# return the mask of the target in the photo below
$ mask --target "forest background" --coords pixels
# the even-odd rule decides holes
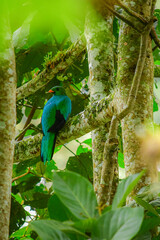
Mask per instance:
[[[0,6],[0,153],[0,239],[31,239],[105,239],[110,240],[123,239],[160,239],[160,235],[156,227],[160,224],[160,207],[158,179],[158,166],[160,154],[160,136],[159,132],[160,114],[159,108],[160,102],[159,90],[160,86],[160,2],[148,0],[144,2],[140,0],[128,1],[81,1],[69,0],[65,1],[21,0],[9,1],[2,0]],[[59,134],[53,160],[45,166],[40,160],[40,143],[42,138],[41,123],[41,118],[44,105],[51,96],[47,93],[50,88],[57,85],[63,85],[72,102],[72,112],[68,122]],[[142,207],[130,208],[136,203]],[[119,224],[115,225],[115,218]],[[56,171],[64,169],[68,171]]]

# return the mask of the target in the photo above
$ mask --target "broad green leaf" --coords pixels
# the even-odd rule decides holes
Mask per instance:
[[[15,239],[19,239],[25,234],[26,237],[29,237],[30,235],[30,229],[27,228],[29,227],[25,227],[21,228],[13,233],[11,234],[10,238],[13,239],[11,238]]]
[[[93,229],[92,239],[95,240],[129,240],[133,238],[138,232],[141,226],[143,220],[144,214],[143,208],[138,207],[136,208],[129,208],[125,207],[127,208],[122,208],[114,210],[112,210],[102,215],[97,221]]]
[[[118,186],[117,191],[115,195],[113,200],[112,209],[115,209],[119,207],[123,206],[124,203],[126,199],[129,194],[134,188],[138,182],[145,172],[146,171],[142,171],[142,172],[132,175],[121,181],[121,182]]]
[[[152,229],[153,229],[159,225],[160,225],[160,218],[158,217],[148,217],[150,218],[145,218],[143,222],[140,230],[138,234],[138,236],[144,234]]]
[[[72,225],[64,222],[64,223],[53,220],[36,220],[38,221],[33,221],[30,225],[31,228],[39,235],[42,240],[54,240],[52,239],[59,240],[67,240],[69,239],[67,235],[64,233],[72,233],[84,236],[86,235],[73,227],[69,225]]]
[[[24,203],[26,205],[28,205],[32,207],[33,208],[42,209],[47,208],[48,204],[48,199],[49,201],[50,196],[49,194],[45,194],[40,192],[35,192],[31,194],[33,195],[32,196],[33,200],[25,200]]]
[[[55,192],[61,201],[72,213],[76,218],[80,219],[91,218],[95,217],[98,213],[97,206],[97,202],[93,187],[91,183],[83,177],[73,172],[66,171],[62,171],[60,172],[54,172],[53,177],[53,187]]]
[[[64,205],[57,196],[57,195],[54,194],[53,197],[52,195],[48,202],[48,210],[50,218],[56,220],[60,221],[73,220],[75,219],[72,214],[68,209],[68,208],[64,206]]]
[[[146,232],[146,233],[139,235],[138,236],[133,239],[135,240],[154,240],[150,237],[152,237],[150,232]]]
[[[26,217],[26,213],[22,205],[18,202],[12,197],[11,200],[11,208],[10,223],[9,232],[10,234],[14,232],[20,228],[25,222]]]
[[[78,229],[84,232],[91,232],[93,228],[93,226],[95,223],[96,219],[90,218],[92,219],[86,219],[78,221],[75,222],[73,226],[74,227],[77,229]]]
[[[57,226],[54,226],[52,221],[54,220],[39,220],[37,221],[33,221],[30,225],[31,229],[32,229],[38,234],[41,239],[42,240],[54,240],[52,239],[61,240],[69,240],[69,239],[66,234],[61,231],[58,228],[57,230]]]
[[[77,156],[73,156],[69,157],[68,161],[67,162],[66,168],[67,170],[75,172],[87,178],[92,182],[93,178],[93,168],[92,157],[92,153],[88,151],[89,152],[83,153],[81,153],[81,154]]]
[[[146,201],[145,201],[142,199],[138,197],[133,198],[137,201],[136,202],[147,210],[157,216],[160,217],[160,216],[153,206]]]

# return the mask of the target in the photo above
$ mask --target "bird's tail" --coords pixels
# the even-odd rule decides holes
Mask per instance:
[[[56,140],[56,136],[55,133],[46,132],[48,133],[44,136],[43,136],[41,144],[41,159],[44,163],[45,164],[46,162],[51,160],[54,152],[55,144]]]

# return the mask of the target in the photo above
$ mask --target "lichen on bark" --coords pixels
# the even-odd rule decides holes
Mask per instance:
[[[125,117],[121,122],[122,126],[123,143],[124,149],[124,154],[126,173],[127,176],[141,171],[142,169],[140,149],[140,141],[137,136],[138,129],[142,127],[146,120],[152,120],[153,93],[153,60],[151,44],[151,40],[150,38],[146,56],[145,64],[136,101],[132,112]],[[139,52],[140,40],[140,35],[134,30],[129,26],[122,22],[120,27],[119,46],[118,53],[119,51],[118,60],[118,70],[117,77],[118,89],[117,96],[118,94],[117,103],[119,113],[125,106],[126,106],[134,74]],[[131,1],[126,0],[123,2],[133,10],[141,14],[145,18],[150,18],[151,9],[151,5],[152,1],[149,0],[144,2],[137,0]],[[135,190],[136,192],[142,187],[152,182],[151,177],[146,175],[143,180],[139,184]]]
[[[113,16],[110,14],[105,12],[105,18],[101,15],[102,11],[98,12],[93,9],[90,9],[87,14],[86,18],[85,29],[85,35],[86,39],[88,56],[89,72],[89,84],[88,82],[90,93],[90,97],[91,105],[95,101],[101,99],[106,96],[110,93],[113,86],[113,72],[114,68],[113,47],[113,33],[112,29],[113,25]],[[104,146],[107,138],[108,126],[109,125],[105,125],[98,128],[92,132],[92,151],[93,167],[94,189],[99,201],[99,188],[101,176],[101,172],[104,154]],[[111,182],[106,183],[111,185]],[[107,192],[103,194],[107,194],[105,195],[108,196]]]

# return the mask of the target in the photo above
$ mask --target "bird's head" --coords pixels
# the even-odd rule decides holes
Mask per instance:
[[[57,96],[60,95],[66,95],[65,89],[63,87],[59,86],[56,86],[52,88],[49,90],[49,93],[52,93]]]

